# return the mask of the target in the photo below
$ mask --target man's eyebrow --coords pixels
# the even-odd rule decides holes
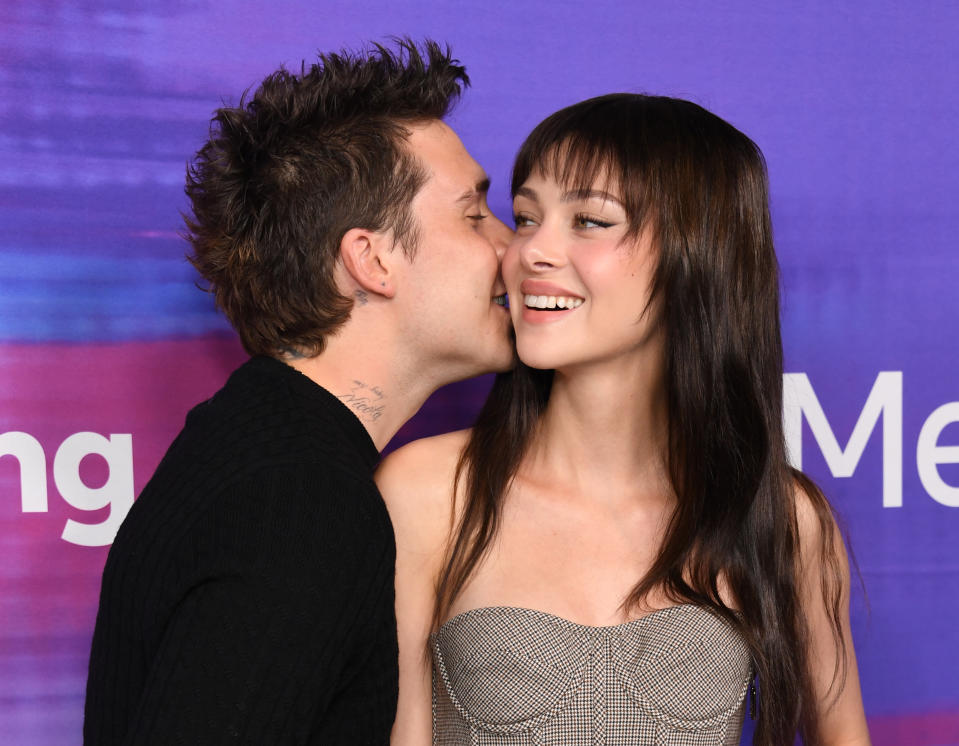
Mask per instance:
[[[487,194],[490,188],[491,183],[489,177],[485,177],[468,190],[458,197],[456,201],[458,203],[463,203],[470,202],[478,196]]]

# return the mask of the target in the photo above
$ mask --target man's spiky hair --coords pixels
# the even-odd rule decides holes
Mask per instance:
[[[333,274],[342,236],[350,229],[390,230],[412,258],[416,243],[416,227],[410,204],[427,176],[405,146],[411,124],[444,118],[469,80],[463,67],[433,40],[419,46],[409,39],[396,39],[394,50],[377,43],[368,51],[321,54],[318,62],[294,74],[282,68],[267,77],[248,101],[245,95],[238,106],[218,108],[211,124],[210,137],[188,168],[186,189],[193,211],[185,220],[193,252],[190,258],[250,354],[275,354],[292,348],[308,355],[321,353],[326,337],[348,319],[353,301],[338,291]]]

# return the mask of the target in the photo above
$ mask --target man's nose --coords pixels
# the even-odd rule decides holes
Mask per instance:
[[[514,233],[511,229],[494,215],[491,214],[485,222],[489,223],[488,230],[488,237],[493,246],[499,261],[501,262],[508,246],[513,237]]]

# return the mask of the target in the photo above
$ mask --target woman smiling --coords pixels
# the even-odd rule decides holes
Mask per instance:
[[[517,232],[502,262],[520,361],[514,371],[498,376],[474,430],[418,441],[386,459],[377,478],[392,515],[397,541],[397,613],[400,648],[400,706],[392,736],[400,744],[447,744],[737,744],[745,714],[756,718],[755,743],[781,746],[801,735],[806,744],[868,744],[848,617],[849,571],[830,507],[818,488],[787,464],[781,420],[782,370],[777,264],[771,238],[766,173],[761,152],[744,134],[695,104],[661,97],[617,94],[587,100],[551,115],[528,136],[517,157],[512,184]]]

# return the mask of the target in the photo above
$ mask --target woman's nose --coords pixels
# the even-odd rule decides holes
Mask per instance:
[[[549,230],[548,226],[539,226],[530,234],[525,236],[518,233],[516,239],[519,243],[519,253],[520,259],[524,266],[531,271],[542,271],[565,265],[565,257],[559,237]]]

